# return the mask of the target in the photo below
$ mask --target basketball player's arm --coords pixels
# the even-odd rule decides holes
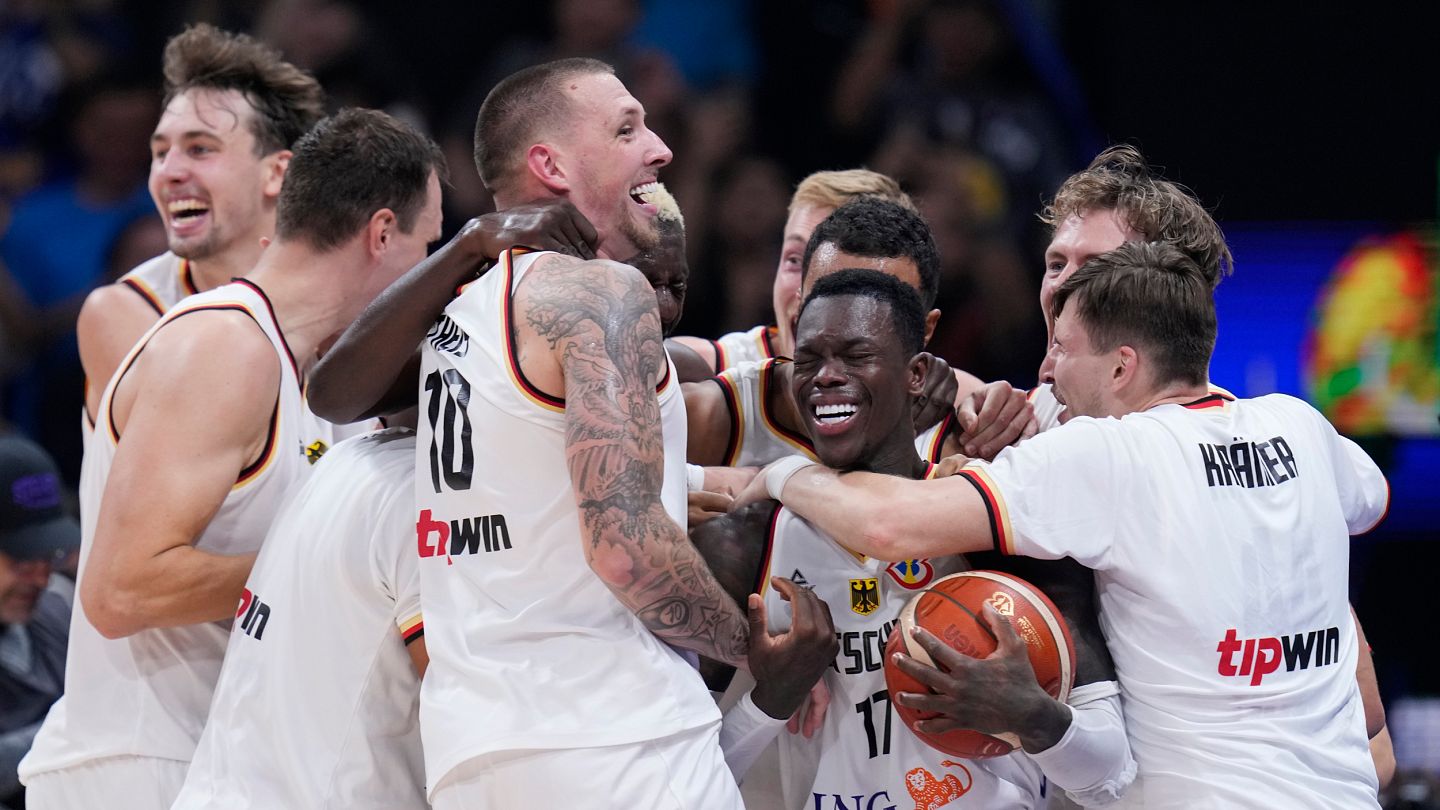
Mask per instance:
[[[889,562],[989,550],[995,547],[986,506],[975,487],[963,475],[923,481],[861,471],[843,473],[814,463],[796,468],[796,456],[772,463],[736,498],[736,508],[776,495],[790,509],[851,550]]]
[[[307,401],[314,414],[340,425],[401,410],[417,403],[419,358],[416,349],[462,285],[474,279],[503,250],[519,245],[568,253],[585,258],[592,256],[596,237],[593,227],[569,202],[563,201],[513,208],[471,219],[454,238],[383,291],[341,336],[310,374]]]
[[[581,520],[581,537],[587,562],[605,584],[659,638],[721,662],[739,666],[744,660],[749,636],[746,618],[718,583],[680,526],[666,512],[660,500],[664,471],[664,452],[659,405],[655,390],[666,363],[654,291],[636,269],[610,262],[552,262],[532,267],[516,294],[516,307],[536,335],[548,343],[565,384],[566,458]]]
[[[1004,448],[1039,431],[1033,407],[1025,392],[1014,388],[1007,381],[996,381],[979,387],[960,397],[957,403],[957,416],[961,425],[963,451],[967,456],[992,460]]]
[[[683,383],[699,382],[708,379],[715,374],[713,360],[707,360],[687,343],[683,343],[680,339],[671,338],[665,340],[665,346],[675,366],[679,379]]]
[[[682,380],[687,382],[703,380],[723,370],[718,368],[718,359],[714,342],[703,338],[687,336],[680,336],[666,339],[666,346],[676,345],[687,351],[703,364],[694,368],[697,372],[703,369],[708,369],[708,373],[693,379],[688,379],[682,375]]]
[[[96,288],[87,296],[79,314],[76,327],[81,362],[87,382],[85,408],[93,423],[103,390],[124,358],[139,339],[156,321],[161,313],[136,291],[123,284],[115,283]]]
[[[198,312],[178,319],[156,334],[122,380],[113,408],[121,435],[101,500],[93,542],[79,594],[87,617],[106,638],[124,637],[149,628],[186,625],[232,617],[256,555],[220,555],[193,546],[232,489],[242,471],[262,458],[282,376],[273,346],[250,318],[237,312]],[[273,448],[274,452],[293,452],[293,448]]]
[[[1358,648],[1357,679],[1359,684],[1372,756],[1381,789],[1385,788],[1393,778],[1396,767],[1393,746],[1387,726],[1384,707],[1380,695],[1370,646],[1352,605],[1351,612],[1356,627]]]
[[[428,667],[429,658],[425,640],[422,635],[407,643],[406,648],[417,675],[423,678]]]
[[[707,466],[723,465],[732,430],[732,414],[719,381],[712,378],[701,382],[685,383],[681,387],[685,398],[688,430],[687,435],[687,462]]]

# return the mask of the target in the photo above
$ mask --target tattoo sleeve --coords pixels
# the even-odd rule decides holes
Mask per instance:
[[[664,464],[660,412],[655,386],[666,363],[654,293],[636,272],[597,262],[552,268],[535,278],[524,310],[529,327],[547,341],[565,377],[567,462],[579,510],[586,560],[617,597],[660,639],[732,665],[744,661],[748,642],[748,622],[716,580],[684,532],[665,511],[660,499]]]

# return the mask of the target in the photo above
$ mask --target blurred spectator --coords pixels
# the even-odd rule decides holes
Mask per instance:
[[[8,416],[57,455],[69,482],[78,480],[79,440],[74,414],[83,381],[74,338],[74,323],[85,294],[104,277],[107,252],[120,229],[139,216],[155,213],[144,184],[148,163],[148,137],[160,110],[152,85],[122,77],[104,79],[80,91],[67,127],[77,166],[74,175],[45,185],[16,200],[0,243],[0,261],[11,274],[23,299],[10,308],[29,312],[24,330],[11,336],[24,340],[10,347],[24,369],[7,397]]]
[[[730,163],[717,177],[706,245],[691,247],[700,258],[700,269],[691,279],[709,294],[692,296],[694,301],[714,301],[710,306],[692,308],[686,327],[701,335],[716,335],[773,321],[772,286],[780,253],[780,243],[785,225],[790,188],[782,169],[772,160],[748,156]]]
[[[1032,226],[1034,206],[1065,177],[1067,151],[1048,104],[1038,91],[1030,70],[1018,56],[1006,22],[993,0],[893,0],[871,4],[876,11],[873,24],[860,40],[837,79],[830,114],[840,131],[854,135],[871,133],[883,138],[887,125],[904,124],[915,127],[928,141],[974,150],[998,168],[1006,186],[1006,198],[1017,202],[1005,211],[1006,225],[1017,235]]]
[[[79,548],[80,532],[77,521],[61,512],[61,489],[54,462],[33,442],[14,436],[0,436],[0,807],[22,806],[23,791],[18,782],[17,767],[50,707],[63,691],[73,584],[58,577],[51,583],[53,563]]]

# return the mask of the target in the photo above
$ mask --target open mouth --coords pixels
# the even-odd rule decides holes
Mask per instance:
[[[857,405],[852,404],[825,404],[813,406],[814,421],[819,425],[827,427],[832,427],[844,425],[854,418],[858,411]]]
[[[653,200],[654,195],[662,188],[661,184],[653,180],[632,187],[629,192],[630,199],[652,216],[658,213],[658,206]]]
[[[202,225],[210,212],[209,206],[200,200],[192,198],[171,200],[167,205],[168,221],[172,230],[178,233],[194,231]]]

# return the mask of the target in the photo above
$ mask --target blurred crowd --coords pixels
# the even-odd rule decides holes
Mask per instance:
[[[446,195],[446,235],[492,205],[472,167],[473,125],[480,102],[496,80],[525,65],[565,56],[590,55],[611,63],[647,109],[650,124],[672,147],[676,159],[662,174],[686,214],[692,293],[683,333],[712,336],[768,320],[787,202],[796,181],[813,170],[864,166],[895,176],[918,201],[935,231],[945,268],[938,306],[948,314],[931,348],[979,377],[1031,386],[1045,340],[1035,305],[1042,243],[1034,212],[1063,177],[1089,157],[1066,137],[1062,111],[1021,43],[1037,39],[1037,22],[1016,11],[1035,4],[987,0],[822,0],[777,4],[699,0],[551,0],[543,4],[393,3],[317,0],[155,2],[151,0],[3,0],[0,7],[0,369],[4,419],[50,448],[71,483],[78,477],[81,375],[74,339],[74,319],[87,292],[164,249],[164,233],[147,195],[148,137],[159,114],[160,55],[165,39],[194,20],[259,35],[322,81],[333,107],[356,105],[385,109],[429,130],[443,146],[453,171]]]

